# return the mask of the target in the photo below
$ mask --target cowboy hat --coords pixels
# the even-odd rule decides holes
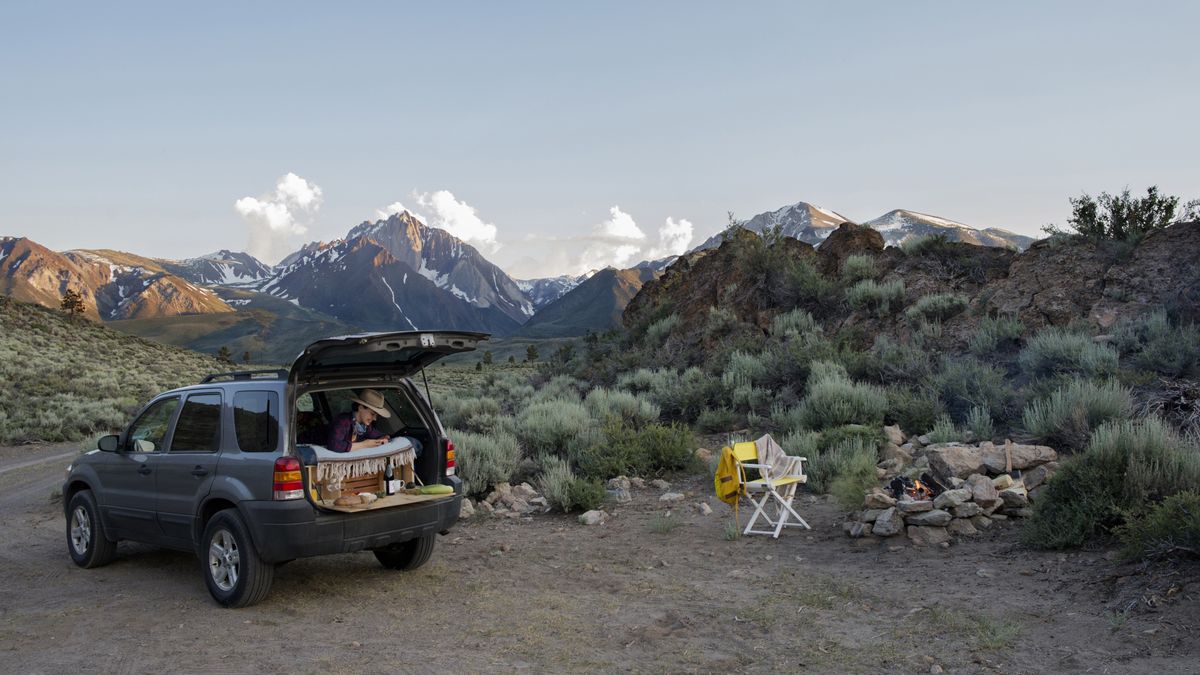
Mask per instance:
[[[390,418],[390,412],[386,409],[384,396],[375,389],[365,389],[360,392],[358,397],[352,397],[351,401],[366,407],[377,413],[381,417],[386,418]]]

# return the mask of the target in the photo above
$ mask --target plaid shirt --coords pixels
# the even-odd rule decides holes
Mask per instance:
[[[353,437],[354,425],[353,413],[344,413],[335,417],[330,424],[326,445],[327,449],[336,452],[349,452],[352,443],[358,440],[383,438],[385,434],[381,433],[372,426],[368,426],[364,434],[360,437]]]

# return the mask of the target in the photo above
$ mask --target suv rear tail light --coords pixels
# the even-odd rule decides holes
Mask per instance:
[[[455,475],[456,463],[455,457],[456,455],[454,442],[446,438],[446,460],[445,467],[447,476]]]
[[[302,499],[304,495],[303,484],[301,476],[301,465],[296,457],[281,457],[276,459],[274,463],[273,486],[273,500],[285,500]]]

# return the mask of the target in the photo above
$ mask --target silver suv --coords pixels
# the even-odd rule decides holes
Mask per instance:
[[[196,552],[202,563],[206,585],[216,602],[228,607],[248,606],[267,597],[276,565],[300,557],[368,550],[388,569],[408,570],[429,560],[438,533],[444,533],[458,520],[462,485],[455,473],[454,449],[427,397],[409,378],[445,355],[472,350],[487,334],[459,332],[393,332],[330,338],[309,345],[286,371],[242,371],[208,376],[199,384],[162,393],[151,400],[122,434],[101,437],[98,449],[79,457],[69,468],[63,489],[68,553],[77,565],[90,569],[113,560],[119,539]],[[325,435],[339,413],[349,412],[351,398],[366,387],[381,392],[390,415],[377,421],[378,430],[421,451],[411,463],[412,480],[427,486],[449,486],[439,493],[410,497],[411,490],[391,490],[398,484],[373,475],[358,481],[376,481],[381,490],[367,506],[339,507],[318,478]],[[354,460],[353,452],[335,459]]]

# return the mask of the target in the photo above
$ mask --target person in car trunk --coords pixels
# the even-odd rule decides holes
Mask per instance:
[[[381,446],[391,439],[373,426],[378,417],[390,418],[390,412],[386,409],[384,396],[375,389],[363,389],[357,397],[351,398],[354,411],[336,416],[330,424],[326,446],[330,450],[336,452],[347,452]]]

